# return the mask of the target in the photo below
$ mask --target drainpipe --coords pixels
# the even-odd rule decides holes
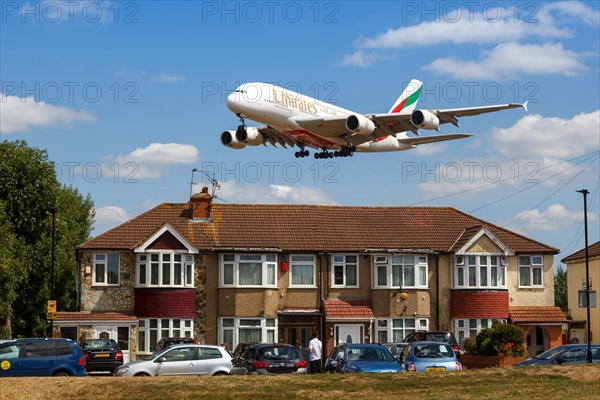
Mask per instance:
[[[436,255],[436,314],[437,312],[436,319],[436,329],[439,330],[440,328],[440,283],[439,285],[440,278],[440,274],[439,255]]]

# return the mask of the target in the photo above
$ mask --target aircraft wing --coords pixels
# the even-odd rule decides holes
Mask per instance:
[[[265,140],[263,144],[264,145],[270,144],[277,148],[279,144],[280,145],[285,148],[288,146],[295,147],[293,146],[304,147],[304,143],[301,142],[292,138],[280,131],[271,127],[267,126],[263,126],[261,127],[257,127],[258,131],[262,134]]]
[[[429,143],[459,139],[470,137],[473,135],[465,134],[450,134],[446,135],[440,135],[421,137],[413,137],[399,138],[397,139],[400,143],[413,145],[417,145]]]

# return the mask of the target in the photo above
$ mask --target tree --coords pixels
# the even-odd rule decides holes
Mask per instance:
[[[9,325],[13,336],[33,336],[46,333],[49,325],[46,320],[46,302],[50,299],[51,275],[52,209],[56,207],[55,278],[55,297],[60,311],[75,311],[77,264],[75,258],[75,247],[89,238],[93,219],[93,204],[89,196],[84,198],[76,189],[62,185],[57,180],[54,167],[45,150],[29,147],[25,141],[2,141],[0,145],[0,219],[2,225],[0,232],[0,289],[2,293],[0,304],[0,327]]]
[[[559,266],[554,277],[554,297],[555,305],[562,308],[566,308],[568,305],[568,293],[567,274],[566,270]]]

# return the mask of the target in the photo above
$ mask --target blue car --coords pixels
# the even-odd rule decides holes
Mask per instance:
[[[538,366],[551,365],[582,364],[587,362],[587,344],[570,344],[555,347],[532,358],[514,364],[514,366]],[[600,344],[591,344],[592,362],[595,363],[600,363]]]
[[[404,369],[409,372],[440,372],[461,371],[463,368],[461,363],[457,358],[455,351],[449,344],[440,342],[411,342],[403,351],[401,357],[401,362]]]
[[[328,372],[346,373],[359,372],[402,372],[401,364],[395,359],[388,349],[379,344],[342,344],[335,347],[331,352],[326,362],[325,369]]]
[[[0,378],[26,376],[87,376],[85,368],[86,362],[81,350],[75,341],[68,339],[20,339],[0,344]]]

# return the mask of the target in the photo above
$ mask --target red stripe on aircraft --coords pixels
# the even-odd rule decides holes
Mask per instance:
[[[305,130],[293,130],[289,131],[284,131],[285,134],[298,141],[308,145],[312,147],[318,148],[337,149],[341,149],[342,146],[332,141],[326,139],[309,131]]]

